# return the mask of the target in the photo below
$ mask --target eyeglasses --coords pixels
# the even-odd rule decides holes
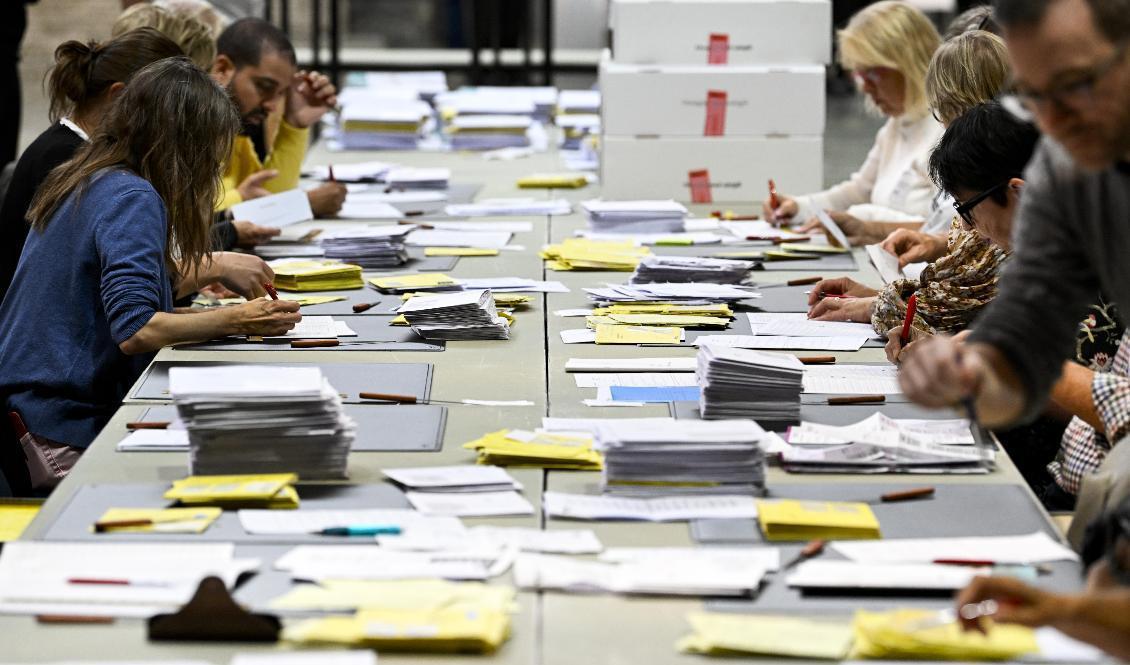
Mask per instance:
[[[1011,113],[1022,120],[1031,121],[1035,114],[1051,105],[1061,110],[1069,110],[1078,109],[1091,103],[1096,85],[1105,76],[1123,59],[1127,52],[1130,42],[1123,42],[1110,58],[1072,80],[1041,91],[1016,88],[1009,94],[1002,95],[1000,99],[1002,105]]]
[[[986,199],[998,191],[1008,186],[1009,181],[1006,180],[972,197],[965,202],[961,203],[955,200],[954,205],[955,210],[967,226],[971,228],[976,228],[976,223],[972,213],[975,208]]]

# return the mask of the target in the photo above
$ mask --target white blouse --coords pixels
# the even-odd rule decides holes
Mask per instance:
[[[916,118],[890,118],[878,132],[873,146],[861,167],[845,181],[822,192],[796,197],[799,208],[798,219],[808,219],[819,209],[845,211],[853,205],[868,204],[898,212],[892,219],[904,218],[908,215],[923,220],[931,216],[932,208],[936,214],[935,199],[938,191],[928,176],[928,162],[930,154],[943,133],[945,128],[928,113]]]

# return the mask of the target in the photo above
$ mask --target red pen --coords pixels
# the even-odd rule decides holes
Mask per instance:
[[[273,284],[268,282],[269,283],[262,283],[265,289],[273,301],[274,300],[279,300],[278,293]]]
[[[910,333],[912,324],[916,313],[917,303],[917,299],[916,294],[909,297],[907,304],[906,316],[903,327],[901,331],[900,340],[902,346],[906,346],[910,340]]]
[[[967,559],[946,558],[932,560],[932,564],[947,565],[972,566],[979,567],[988,567],[997,565],[996,562],[989,560]]]
[[[775,214],[780,205],[780,202],[773,178],[768,180],[769,198],[769,205]]]

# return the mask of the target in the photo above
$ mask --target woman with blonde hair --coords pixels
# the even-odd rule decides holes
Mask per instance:
[[[216,54],[216,33],[213,27],[195,16],[184,13],[180,13],[159,5],[147,3],[140,3],[125,10],[115,21],[111,30],[112,37],[117,37],[129,31],[144,27],[153,28],[179,45],[184,53],[198,66],[207,71],[211,66]]]
[[[930,60],[941,42],[936,28],[922,12],[904,2],[882,1],[871,5],[858,12],[838,35],[841,64],[852,72],[869,105],[888,119],[877,135],[873,146],[862,166],[849,179],[822,192],[796,197],[782,196],[776,209],[764,203],[765,219],[784,222],[810,219],[818,210],[827,210],[849,236],[860,237],[863,231],[861,218],[899,221],[886,224],[880,239],[899,226],[918,228],[931,213],[937,190],[930,180],[926,166],[930,149],[942,134],[942,127],[930,113],[926,102],[925,79]]]

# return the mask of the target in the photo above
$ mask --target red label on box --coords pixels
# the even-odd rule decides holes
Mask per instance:
[[[727,107],[727,93],[723,91],[710,90],[707,94],[704,136],[722,136],[725,132],[725,123]]]
[[[708,169],[689,171],[688,176],[691,198],[692,203],[712,203],[712,196]]]
[[[722,33],[711,33],[709,38],[708,57],[708,64],[727,64],[728,60],[729,44],[729,38],[728,34]]]

